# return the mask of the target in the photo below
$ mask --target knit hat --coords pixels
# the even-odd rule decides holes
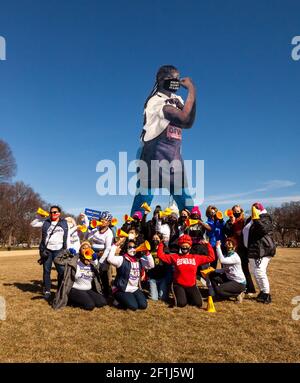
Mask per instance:
[[[183,235],[181,236],[180,236],[178,240],[178,244],[179,246],[185,243],[188,243],[191,247],[192,243],[192,238],[188,235]]]
[[[191,215],[194,214],[198,214],[201,219],[201,212],[198,206],[194,206],[191,210]]]
[[[174,202],[170,207],[169,205],[169,209],[173,212],[170,214],[175,214],[178,218],[179,214],[179,210],[176,204]]]
[[[263,211],[265,209],[263,205],[259,202],[255,202],[252,206],[255,206],[259,211]]]
[[[113,217],[112,218],[112,214],[108,211],[102,211],[104,212],[100,212],[99,216],[99,220],[105,219],[106,220],[111,221]]]
[[[143,216],[141,212],[140,211],[136,211],[133,215],[133,218],[139,218],[137,219],[142,220]]]

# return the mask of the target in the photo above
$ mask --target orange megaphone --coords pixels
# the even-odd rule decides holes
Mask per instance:
[[[77,230],[82,231],[80,232],[85,233],[87,230],[87,226],[85,225],[77,225]]]
[[[200,220],[190,219],[186,219],[185,222],[186,226],[189,227],[197,224],[201,221]]]
[[[94,251],[90,248],[88,248],[84,250],[83,253],[82,252],[84,258],[90,260],[93,258]]]
[[[90,226],[93,228],[95,228],[99,226],[102,226],[102,222],[95,219],[93,219],[92,221],[91,219]]]
[[[140,245],[136,248],[136,252],[148,251],[152,248],[151,247],[150,243],[146,240],[145,242]]]
[[[128,237],[128,233],[127,233],[124,231],[120,229],[118,229],[117,232],[117,237],[121,238],[124,237]]]
[[[124,214],[124,221],[127,222],[131,222],[135,220],[130,216],[126,214],[125,216]]]
[[[49,216],[49,212],[46,211],[41,208],[38,208],[36,213],[40,215],[40,216],[47,217]]]
[[[151,208],[150,207],[147,203],[148,202],[144,202],[141,206],[141,209],[142,207],[145,211],[150,212],[151,212]]]
[[[112,218],[111,223],[112,226],[116,226],[118,223],[118,219],[116,218]]]
[[[227,209],[225,212],[225,216],[229,217],[233,217],[233,213],[232,209]]]
[[[221,211],[217,211],[216,216],[219,220],[223,219],[223,213]]]

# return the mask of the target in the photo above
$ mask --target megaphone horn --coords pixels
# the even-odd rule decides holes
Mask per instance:
[[[46,211],[41,208],[38,208],[36,213],[42,216],[47,217],[49,216],[49,212]]]
[[[99,226],[102,226],[102,222],[95,219],[92,219],[90,224],[92,228],[95,228]]]
[[[227,209],[225,212],[225,216],[230,217],[234,216],[233,215],[233,211],[231,209]]]
[[[142,208],[146,211],[151,212],[151,208],[150,207],[147,203],[148,202],[144,202],[141,206],[141,208]]]
[[[117,232],[117,237],[121,237],[119,238],[124,237],[128,237],[128,234],[124,231],[120,229],[118,229]]]
[[[128,222],[131,222],[135,220],[130,216],[126,214],[125,216],[124,214],[124,221],[126,222],[130,221]]]
[[[216,216],[219,220],[223,219],[223,213],[221,211],[217,211]]]
[[[78,224],[77,229],[83,233],[85,233],[87,230],[87,226],[85,225],[79,225]]]
[[[189,219],[188,218],[185,222],[188,227],[195,225],[199,223],[199,220]]]
[[[140,245],[136,248],[136,252],[147,251],[148,251],[152,248],[151,247],[150,243],[146,240],[145,242]]]
[[[112,226],[116,226],[118,223],[118,219],[116,218],[112,218],[111,223]]]

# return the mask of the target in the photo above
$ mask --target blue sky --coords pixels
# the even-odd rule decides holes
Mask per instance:
[[[300,4],[298,0],[242,1],[238,0],[186,1],[113,0],[109,2],[90,0],[43,0],[0,0],[0,35],[6,39],[6,61],[0,61],[0,137],[8,142],[13,151],[18,164],[18,174],[14,180],[22,180],[33,187],[48,202],[61,204],[65,210],[76,213],[85,208],[110,209],[114,215],[119,217],[130,210],[132,196],[99,196],[96,191],[96,182],[100,175],[96,170],[97,162],[103,159],[117,160],[120,151],[128,151],[128,161],[133,160],[139,145],[144,100],[152,88],[158,66],[172,64],[179,68],[182,76],[191,76],[197,88],[197,117],[192,129],[183,133],[183,158],[191,160],[205,160],[205,199],[202,210],[211,202],[224,209],[239,201],[246,210],[253,201],[260,200],[267,205],[277,205],[292,200],[300,200],[299,149],[300,61],[292,61],[292,38],[300,34]],[[154,202],[168,203],[166,197],[156,197]]]

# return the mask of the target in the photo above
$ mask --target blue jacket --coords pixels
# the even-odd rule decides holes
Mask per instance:
[[[114,286],[120,291],[125,292],[129,279],[130,272],[131,268],[131,263],[125,256],[122,264],[117,270],[117,274],[114,282]],[[141,262],[139,262],[140,272],[141,275],[141,271],[142,265],[141,267]]]
[[[209,238],[209,243],[210,241],[211,246],[215,247],[216,245],[216,241],[220,240],[222,243],[223,244],[224,244],[225,238],[224,232],[225,222],[222,220],[216,220],[216,221],[210,218],[209,218],[206,223],[210,226],[212,230],[210,231],[207,230],[206,232]]]

